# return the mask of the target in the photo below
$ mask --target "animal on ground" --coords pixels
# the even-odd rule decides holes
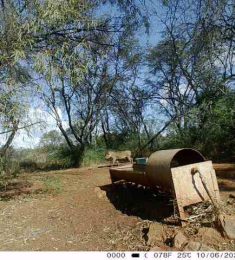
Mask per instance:
[[[116,162],[119,163],[119,160],[127,160],[132,163],[133,161],[132,157],[131,152],[130,150],[125,150],[127,151],[108,151],[105,156],[105,159],[108,160],[112,160],[112,164],[113,166]]]

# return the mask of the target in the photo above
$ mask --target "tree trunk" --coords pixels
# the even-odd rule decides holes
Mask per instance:
[[[12,142],[18,129],[19,121],[19,120],[13,122],[13,127],[12,131],[7,140],[5,144],[0,150],[0,157],[4,157]]]
[[[85,150],[85,145],[83,144],[75,148],[75,150],[73,152],[74,166],[76,167],[80,167],[84,156]]]

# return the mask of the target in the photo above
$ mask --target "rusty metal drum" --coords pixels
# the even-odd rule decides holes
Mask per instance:
[[[166,191],[172,191],[172,179],[171,168],[192,164],[205,161],[205,159],[201,153],[193,149],[187,148],[183,148],[181,149],[162,150],[154,152],[149,158],[146,167],[146,176],[149,182],[153,185],[159,186],[162,189]]]

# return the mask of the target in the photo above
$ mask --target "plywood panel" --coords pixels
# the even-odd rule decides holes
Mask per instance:
[[[189,165],[173,168],[171,169],[172,175],[173,186],[181,218],[183,218],[183,207],[193,204],[208,200],[210,200],[207,189],[211,195],[213,200],[217,202],[220,200],[219,193],[218,185],[214,169],[210,160],[205,162],[197,163]],[[206,184],[207,190],[204,187],[199,173],[200,172],[204,182]],[[199,172],[197,172],[194,174],[192,174],[192,168],[197,168]]]

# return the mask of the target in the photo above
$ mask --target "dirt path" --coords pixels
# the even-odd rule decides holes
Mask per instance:
[[[108,250],[150,250],[144,236],[145,227],[152,221],[160,221],[164,218],[172,214],[172,206],[168,198],[156,198],[147,190],[129,186],[128,188],[124,185],[111,186],[108,171],[109,170],[105,168],[91,170],[87,169],[73,169],[53,172],[21,175],[19,179],[24,182],[27,181],[34,184],[24,193],[29,193],[0,201],[0,250]],[[222,183],[222,194],[223,200],[227,200],[231,193],[235,195],[235,184],[234,180],[220,180]],[[174,229],[179,227],[169,227]]]

